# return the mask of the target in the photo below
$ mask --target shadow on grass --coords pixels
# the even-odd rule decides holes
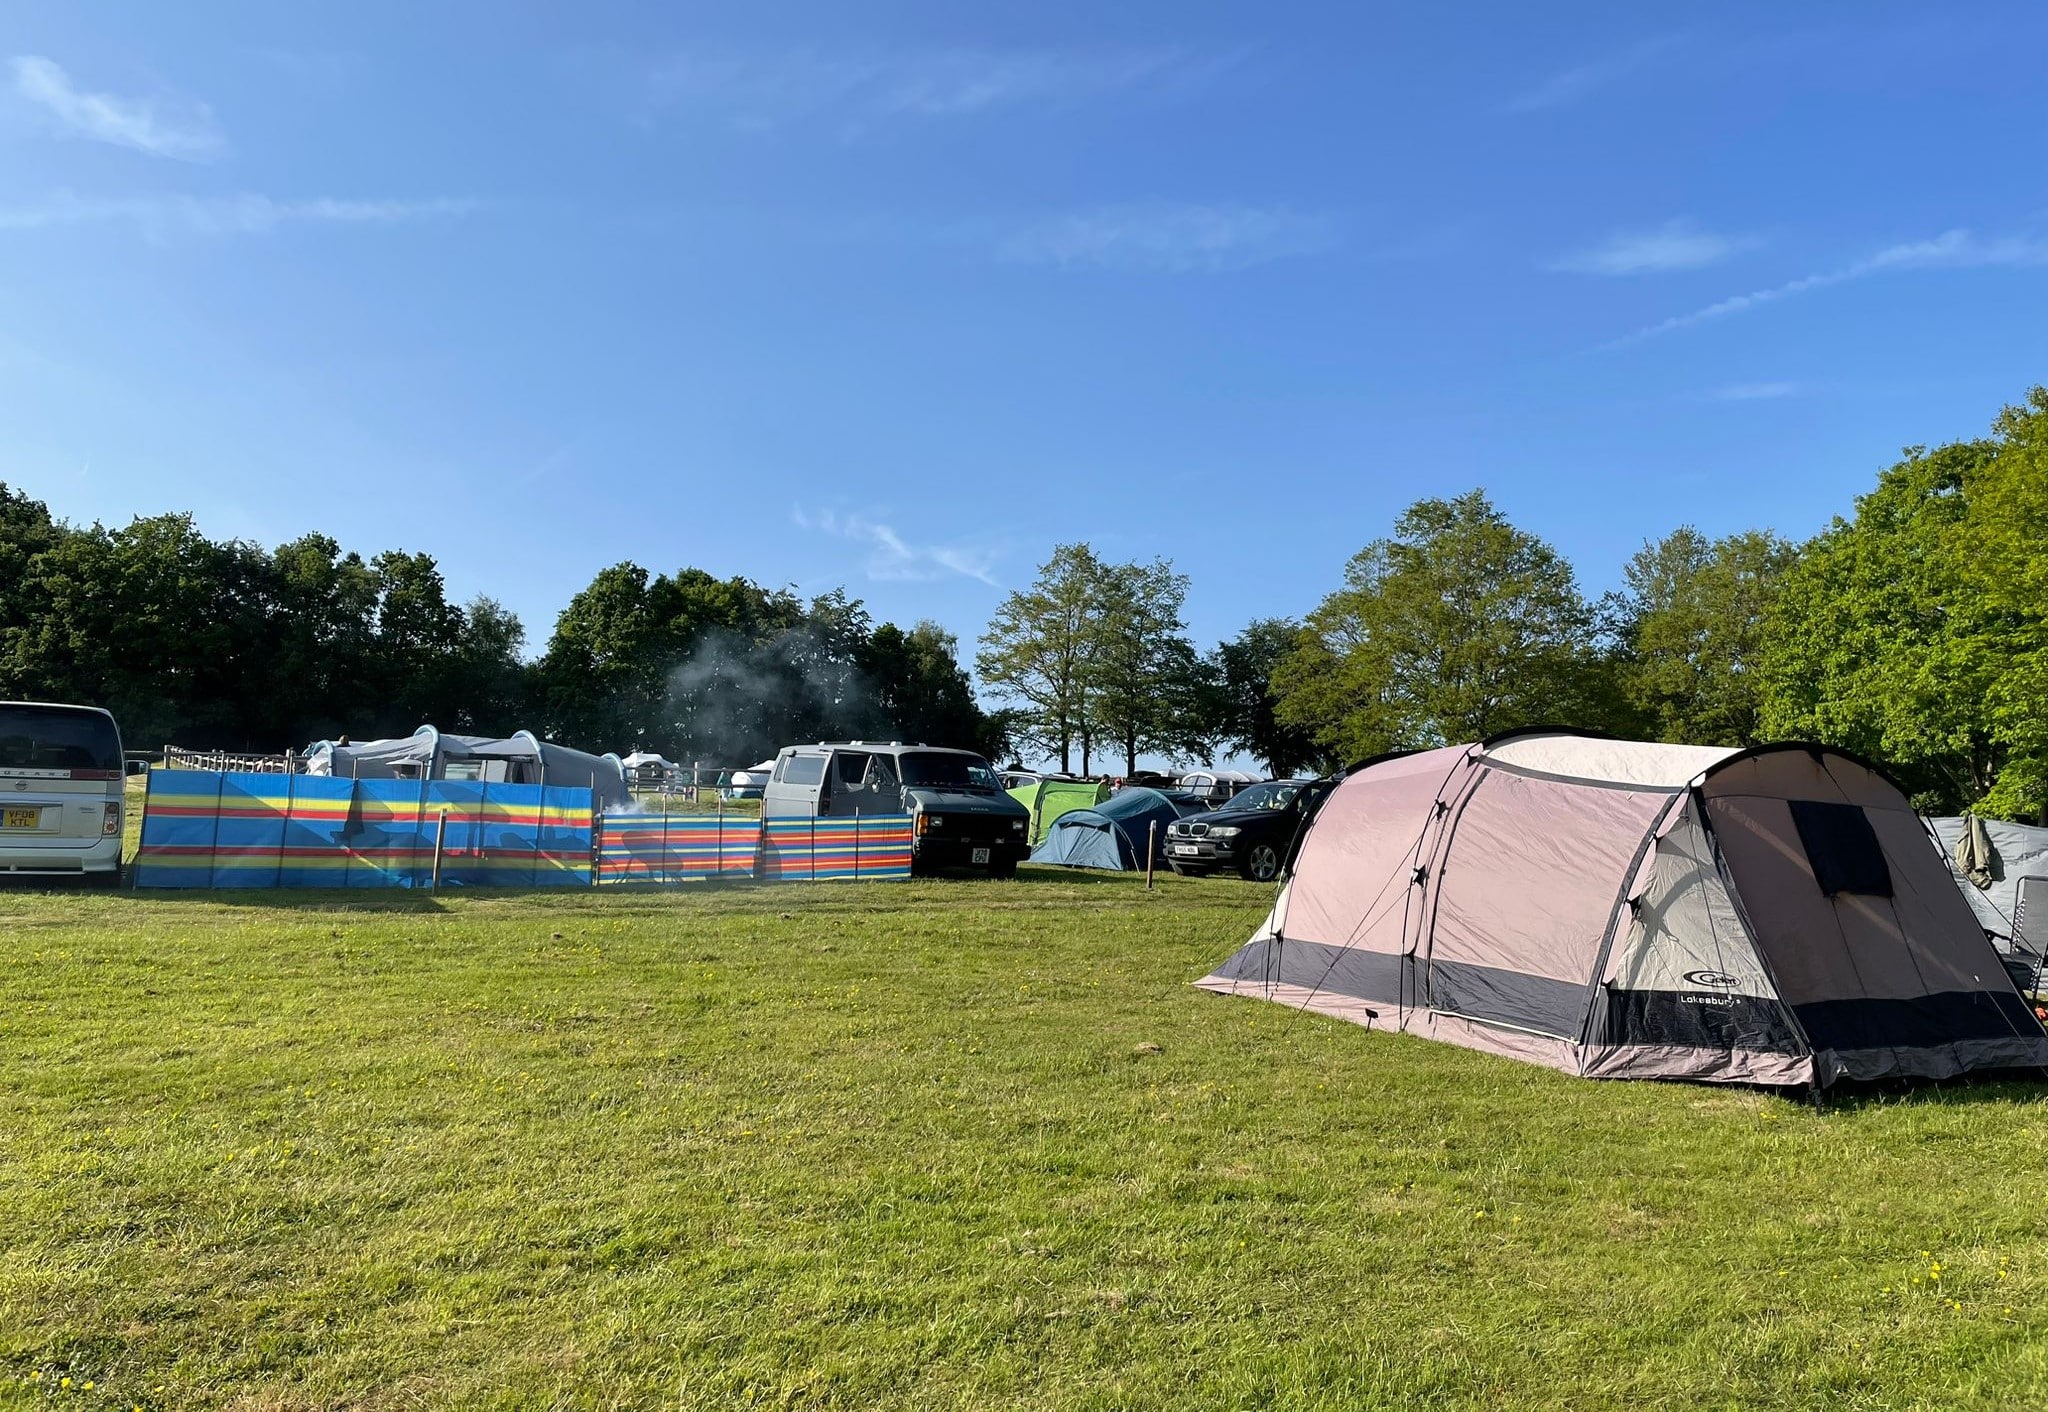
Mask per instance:
[[[1143,891],[1143,873],[1025,864],[1013,880],[995,880],[976,870],[952,870],[912,879],[844,879],[767,883],[745,876],[613,883],[602,886],[446,886],[438,894],[423,888],[185,888],[100,890],[90,895],[165,903],[175,906],[216,906],[272,912],[341,911],[403,915],[447,912],[450,903],[500,903],[522,906],[579,908],[588,904],[630,898],[640,904],[703,898],[768,908],[822,909],[838,907],[850,884],[863,907],[873,908],[879,898],[904,888],[903,903],[920,906],[930,901],[927,889],[971,885],[991,888],[991,901],[1013,888],[1018,898],[1051,897],[1071,889]],[[1207,886],[1163,872],[1156,879],[1157,890]],[[1232,880],[1231,890],[1262,901],[1271,888]],[[72,886],[17,889],[49,894],[91,892]]]
[[[1118,871],[1070,867],[1064,865],[1027,863],[1020,868],[1017,881],[1029,883],[1093,884],[1133,885],[1143,886],[1143,871]],[[1176,886],[1209,879],[1183,879],[1162,867],[1155,874],[1157,886]],[[1216,875],[1216,880],[1237,883],[1245,882],[1234,873]],[[1250,884],[1254,888],[1262,885]]]
[[[1956,1107],[2037,1105],[2048,1099],[2048,1071],[2029,1069],[1980,1072],[1942,1081],[1906,1079],[1840,1083],[1826,1091],[1823,1102],[1826,1112],[1848,1112],[1897,1107]],[[1802,1092],[1793,1090],[1787,1096],[1800,1097]]]
[[[260,889],[149,888],[102,894],[158,903],[238,907],[276,911],[321,911],[338,910],[398,914],[432,914],[446,910],[446,901],[463,893],[454,889],[439,895],[428,891],[405,889],[296,888]],[[500,894],[525,896],[562,889],[495,889]],[[470,896],[482,890],[469,889]]]

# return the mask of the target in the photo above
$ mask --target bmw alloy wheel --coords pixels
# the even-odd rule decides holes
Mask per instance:
[[[1274,880],[1280,871],[1280,856],[1276,847],[1268,842],[1253,846],[1246,854],[1243,866],[1244,875],[1253,881],[1268,882]]]

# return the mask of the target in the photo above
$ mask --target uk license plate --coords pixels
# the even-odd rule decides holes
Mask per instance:
[[[976,865],[985,865],[990,861],[991,851],[988,847],[977,848],[972,851],[972,863]]]
[[[1177,856],[1194,856],[1199,854],[1199,846],[1190,844],[1175,844],[1171,851]]]
[[[0,817],[0,825],[7,829],[36,829],[39,825],[39,808],[9,808],[4,810],[4,817]]]

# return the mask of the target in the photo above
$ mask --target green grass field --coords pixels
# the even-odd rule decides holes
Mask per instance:
[[[1596,1083],[1188,987],[1253,927],[1269,891],[1232,881],[1143,883],[1027,870],[1024,879],[535,896],[0,894],[0,1390],[0,1405],[136,1408],[956,1408],[2037,1408],[2048,1403],[2048,1103],[2036,1085],[1985,1084],[1848,1098],[1824,1116],[1779,1097],[1693,1086]]]

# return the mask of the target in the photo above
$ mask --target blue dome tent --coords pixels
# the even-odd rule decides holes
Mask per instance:
[[[1204,812],[1200,802],[1144,788],[1125,788],[1093,808],[1071,810],[1054,820],[1028,860],[1032,862],[1120,871],[1143,870],[1148,837],[1152,839],[1154,865],[1163,865],[1167,825],[1192,813]]]

